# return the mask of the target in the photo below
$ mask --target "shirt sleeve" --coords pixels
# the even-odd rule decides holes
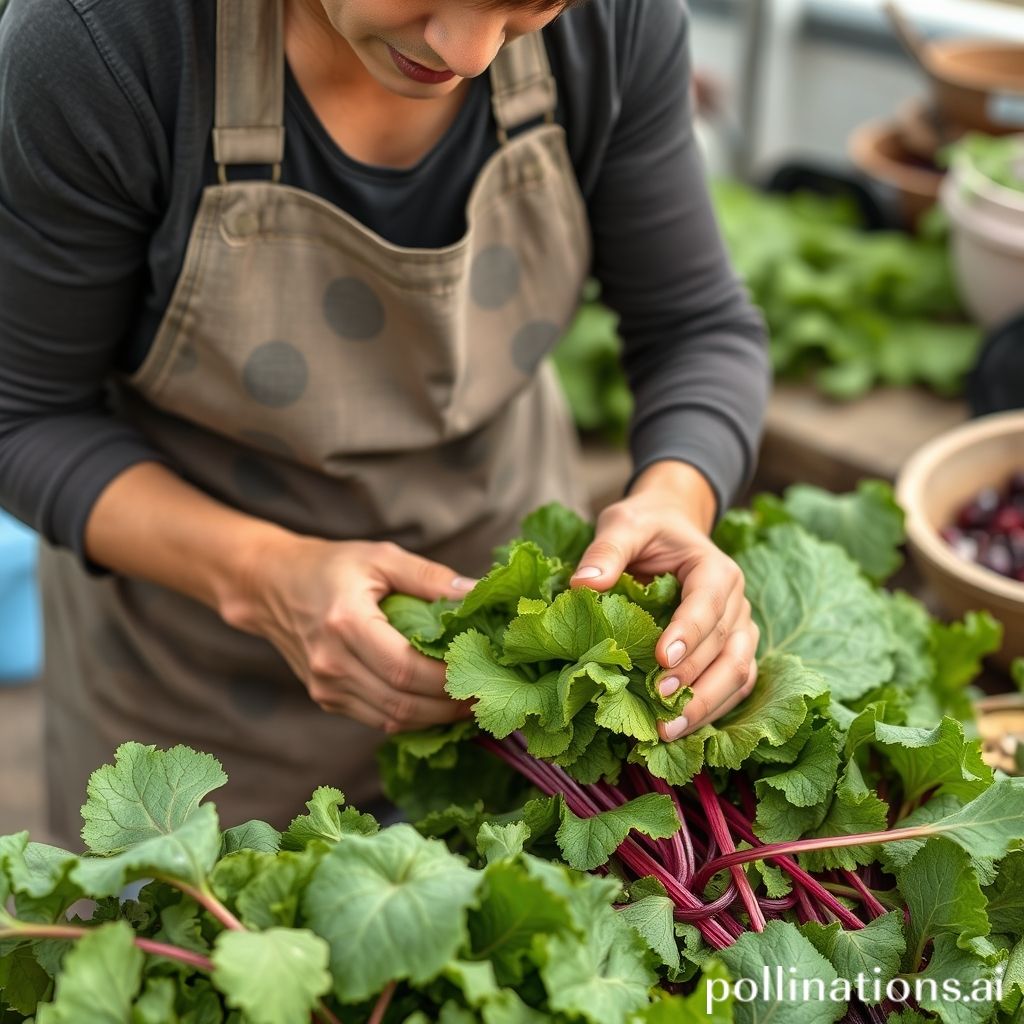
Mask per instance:
[[[617,44],[620,48],[621,106],[589,204],[595,254],[594,273],[602,285],[604,301],[620,315],[624,365],[636,402],[629,436],[635,476],[655,461],[673,459],[690,463],[706,477],[716,494],[720,516],[753,476],[771,378],[764,323],[730,265],[709,198],[702,157],[692,125],[687,16],[681,0],[638,1],[619,5]]]
[[[135,463],[162,458],[139,434],[109,414],[104,405],[104,382],[114,364],[116,352],[137,314],[146,281],[146,250],[158,206],[153,133],[145,128],[137,98],[132,100],[99,49],[82,14],[66,0],[14,0],[0,23],[0,292],[0,503],[52,542],[73,549],[84,562],[83,531],[93,504],[112,479]]]

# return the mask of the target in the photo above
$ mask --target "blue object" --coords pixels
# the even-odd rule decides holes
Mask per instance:
[[[42,628],[40,602],[36,578],[38,539],[34,531],[0,510],[0,686],[29,681],[39,675],[42,667]]]

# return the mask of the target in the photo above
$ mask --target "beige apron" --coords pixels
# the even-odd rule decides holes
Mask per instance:
[[[410,249],[391,244],[318,196],[276,182],[285,146],[283,123],[284,62],[280,0],[219,0],[214,150],[221,182],[204,190],[176,288],[150,352],[137,374],[114,382],[117,413],[140,429],[188,481],[226,503],[304,534],[334,539],[390,540],[472,575],[487,568],[491,548],[513,534],[523,513],[550,499],[581,507],[574,434],[546,356],[573,315],[591,255],[585,211],[560,126],[552,123],[557,94],[540,35],[521,38],[501,52],[490,72],[499,148],[483,169],[468,200],[466,236],[442,250]],[[126,738],[166,746],[184,742],[220,757],[232,781],[215,798],[226,826],[257,816],[284,826],[318,784],[337,785],[357,804],[369,805],[380,793],[372,754],[383,736],[350,720],[321,712],[271,644],[227,627],[210,609],[159,586],[118,576],[89,577],[68,552],[49,549],[40,557],[47,626],[47,760],[52,830],[65,843],[75,842],[87,777]],[[272,180],[235,181],[228,169],[237,164],[272,166]]]

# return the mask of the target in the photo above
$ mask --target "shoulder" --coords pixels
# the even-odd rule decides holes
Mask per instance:
[[[181,76],[202,61],[202,48],[212,46],[216,4],[202,0],[11,0],[0,25],[0,67],[13,60],[18,66],[18,77],[25,76],[37,86],[71,100],[76,93],[85,101],[91,89],[103,89],[107,77],[144,118],[178,99]]]

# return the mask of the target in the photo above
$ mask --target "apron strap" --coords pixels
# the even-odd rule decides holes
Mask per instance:
[[[220,182],[227,181],[226,167],[240,164],[273,165],[274,181],[278,180],[284,151],[284,61],[282,0],[217,0],[217,29],[215,124],[213,135],[213,151]]]
[[[557,101],[557,88],[551,70],[542,36],[539,31],[521,37],[500,51],[491,68],[492,104],[500,141],[504,143],[514,130],[542,117],[549,122],[553,122]]]

